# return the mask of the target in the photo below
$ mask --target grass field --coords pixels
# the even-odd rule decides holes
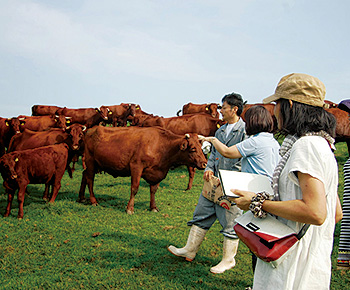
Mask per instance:
[[[142,181],[135,202],[135,215],[126,215],[125,210],[130,194],[130,178],[115,178],[106,174],[97,175],[95,181],[95,193],[100,206],[77,203],[82,167],[79,163],[72,180],[65,173],[60,192],[54,204],[48,204],[42,200],[43,185],[28,185],[29,195],[25,197],[24,216],[23,220],[17,220],[17,198],[15,198],[11,215],[7,218],[0,217],[0,289],[139,289],[143,288],[162,289],[242,289],[252,284],[251,258],[247,247],[241,242],[237,256],[237,264],[235,268],[220,275],[211,274],[208,269],[221,260],[223,238],[219,232],[221,228],[217,222],[208,233],[194,261],[190,263],[171,255],[167,250],[167,245],[183,246],[186,242],[189,229],[185,223],[191,218],[202,187],[202,171],[197,171],[192,190],[185,192],[188,180],[187,170],[183,167],[170,171],[166,179],[162,181],[156,196],[157,205],[161,212],[155,213],[149,211],[149,188],[147,183]],[[336,270],[336,261],[340,229],[340,223],[336,226],[334,249],[332,257],[333,267],[331,289],[348,289],[350,282],[350,271]],[[346,143],[339,143],[337,147],[336,155],[339,166],[339,194],[342,198],[343,182],[342,167],[347,158]],[[4,214],[7,201],[3,188],[0,187],[0,214]]]

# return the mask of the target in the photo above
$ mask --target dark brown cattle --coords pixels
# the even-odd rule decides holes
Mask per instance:
[[[65,107],[61,109],[59,109],[56,113],[56,114],[61,115],[63,115],[67,117],[71,117],[71,122],[74,123],[79,123],[83,125],[84,125],[92,120],[95,120],[92,122],[104,121],[108,121],[108,116],[103,113],[99,108],[90,108],[70,109],[66,107]]]
[[[205,136],[214,136],[217,129],[225,123],[222,120],[215,118],[208,114],[204,113],[199,113],[197,114],[190,114],[177,117],[173,117],[167,118],[155,116],[156,117],[150,117],[145,120],[142,125],[143,127],[158,126],[171,131],[176,134],[182,135],[188,133],[194,133]],[[188,166],[189,178],[188,186],[186,190],[191,190],[195,173],[195,169]]]
[[[18,118],[1,118],[0,116],[0,157],[5,154],[6,150],[6,148],[8,148],[10,141],[13,135],[21,133],[20,132],[21,123],[22,121]]]
[[[68,149],[66,144],[57,144],[59,145],[54,145],[14,152],[6,154],[0,158],[0,171],[4,181],[4,186],[8,195],[8,203],[6,208],[5,217],[10,216],[11,207],[15,192],[18,190],[18,203],[19,205],[18,218],[23,218],[23,206],[26,188],[28,184],[45,184],[47,189],[51,184],[53,188],[52,196],[50,202],[54,202],[59,190],[61,186],[61,180],[65,170],[68,156]]]
[[[51,115],[55,115],[56,113],[59,109],[64,109],[61,107],[49,105],[33,105],[32,108],[32,116],[38,116]]]
[[[34,131],[44,131],[53,128],[61,128],[63,129],[67,127],[67,123],[70,123],[70,117],[66,117],[63,115],[56,115],[34,116],[29,116],[19,115],[21,116],[17,117],[21,119],[21,131],[25,130],[23,129],[28,129]]]
[[[133,118],[135,114],[136,109],[136,105],[134,104],[130,104],[122,103],[119,105],[102,106],[101,105],[100,110],[106,114],[107,114],[109,120],[113,125],[115,127],[119,126],[124,127],[128,124],[127,123],[128,118]]]
[[[177,135],[169,131],[158,127],[142,128],[137,127],[117,128],[112,128],[97,126],[88,130],[85,137],[85,152],[86,170],[84,170],[79,195],[79,201],[85,201],[85,189],[87,184],[90,192],[90,200],[92,204],[97,204],[93,189],[93,185],[95,174],[103,171],[108,173],[115,177],[120,176],[131,176],[131,195],[126,210],[128,214],[134,213],[134,200],[138,190],[141,177],[150,184],[150,209],[153,211],[158,211],[155,200],[155,194],[160,182],[166,177],[170,168],[176,167],[182,165],[189,165],[200,169],[204,169],[206,165],[206,159],[203,153],[197,136],[181,135]]]
[[[36,148],[44,146],[58,144],[63,143],[67,144],[69,149],[69,153],[67,165],[67,170],[71,178],[72,176],[72,170],[69,166],[73,158],[82,155],[84,148],[84,132],[87,128],[83,125],[75,123],[66,128],[65,131],[55,128],[45,131],[37,132],[25,129],[22,133],[18,134],[12,138],[9,147],[8,152],[18,151],[23,150]],[[44,199],[46,198],[44,195]],[[74,170],[74,164],[73,167]]]
[[[220,105],[216,103],[198,104],[194,104],[190,102],[190,103],[184,105],[182,109],[182,115],[200,113],[206,113],[210,115],[215,118],[219,118],[219,114],[218,110],[220,107]],[[178,117],[181,111],[180,109],[177,113],[177,115]]]

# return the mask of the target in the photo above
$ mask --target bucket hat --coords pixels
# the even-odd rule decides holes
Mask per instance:
[[[291,100],[305,104],[312,105],[310,106],[326,107],[324,102],[326,91],[325,85],[317,78],[306,74],[298,73],[291,73],[281,78],[277,86],[274,94],[269,97],[265,98],[263,101],[264,104],[270,103],[276,101],[281,98]]]

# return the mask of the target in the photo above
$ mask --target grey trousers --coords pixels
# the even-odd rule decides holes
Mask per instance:
[[[189,226],[195,225],[205,230],[209,230],[216,220],[218,219],[222,227],[221,233],[226,237],[234,239],[239,239],[234,230],[233,227],[236,224],[234,220],[241,215],[243,211],[236,206],[232,206],[230,210],[228,210],[211,201],[206,198],[201,194],[199,198],[198,203],[196,207],[193,215],[193,219],[186,224]]]

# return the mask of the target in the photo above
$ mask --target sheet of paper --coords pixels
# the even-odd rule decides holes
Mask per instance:
[[[224,170],[219,169],[219,177],[222,188],[224,192],[227,196],[238,197],[238,196],[232,193],[230,189],[236,189],[255,192],[255,193],[265,191],[269,194],[273,196],[273,191],[271,187],[271,183],[268,177],[266,176],[255,174],[234,171]]]

